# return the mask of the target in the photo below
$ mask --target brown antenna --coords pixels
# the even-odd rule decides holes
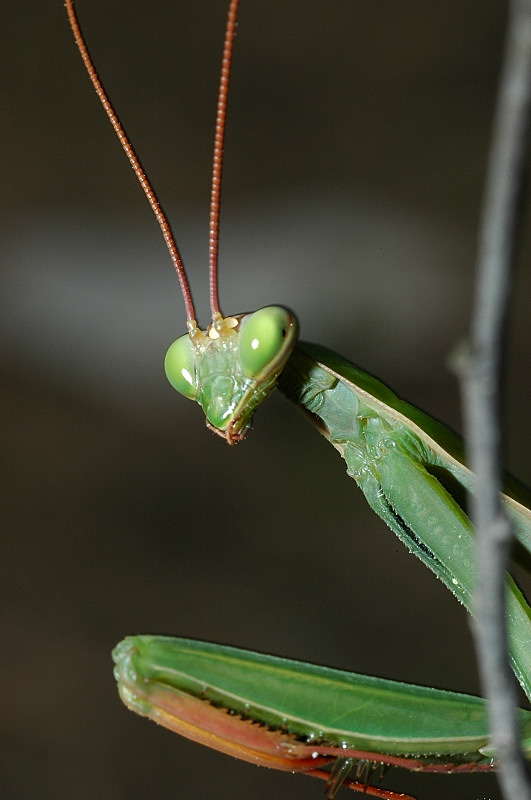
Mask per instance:
[[[98,76],[90,56],[78,23],[73,0],[66,0],[66,7],[70,23],[77,46],[91,81],[118,138],[138,179],[159,224],[179,280],[187,317],[187,324],[190,331],[196,330],[195,313],[191,293],[181,257],[178,249],[169,223],[157,197],[125,132],[114,110]]]
[[[237,20],[239,0],[230,0],[225,35],[218,98],[215,133],[212,175],[209,232],[209,269],[210,291],[210,306],[213,319],[220,316],[218,292],[218,269],[219,219],[220,199],[226,114],[233,45]]]

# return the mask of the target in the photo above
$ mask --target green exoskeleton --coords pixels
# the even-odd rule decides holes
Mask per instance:
[[[458,497],[472,488],[472,476],[464,461],[462,441],[444,426],[401,399],[377,379],[322,347],[299,342],[296,316],[283,307],[269,306],[253,313],[222,316],[217,299],[217,259],[219,199],[227,92],[238,0],[231,0],[223,57],[215,141],[210,236],[211,325],[204,332],[198,328],[187,279],[166,218],[97,77],[78,26],[72,0],[66,0],[67,9],[77,43],[90,76],[160,224],[182,287],[189,331],[170,346],[164,364],[169,381],[180,393],[202,405],[208,427],[232,444],[246,437],[255,409],[277,386],[306,413],[344,458],[349,472],[373,509],[415,555],[434,572],[470,612],[475,570],[471,523]],[[415,770],[449,772],[494,769],[496,758],[489,741],[484,702],[478,698],[372,678],[216,645],[163,637],[141,636],[128,638],[114,650],[115,672],[121,697],[129,707],[186,736],[252,762],[305,773],[327,780],[327,796],[332,799],[341,784],[380,798],[396,798],[397,794],[368,784],[377,765],[393,765]],[[507,600],[511,661],[515,674],[531,700],[531,610],[512,578],[507,575]],[[518,537],[516,556],[526,566],[531,552],[531,496],[518,482],[508,479],[503,500]],[[521,711],[522,737],[526,754],[531,756],[531,713]]]
[[[328,797],[333,797],[344,780],[347,787],[389,800],[406,797],[366,783],[372,772],[389,765],[425,772],[456,773],[493,770],[494,760],[489,741],[485,701],[476,697],[385,680],[208,643],[166,637],[136,636],[125,639],[114,649],[115,672],[121,697],[128,707],[185,736],[252,763],[328,780]],[[526,753],[531,757],[531,712],[520,710],[521,732]],[[353,767],[357,778],[347,778]],[[334,764],[331,774],[322,768]]]

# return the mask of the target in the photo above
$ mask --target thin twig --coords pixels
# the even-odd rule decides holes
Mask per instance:
[[[501,436],[499,424],[501,359],[504,329],[510,289],[511,269],[520,214],[520,197],[524,178],[531,88],[531,0],[511,0],[506,47],[495,116],[479,239],[476,289],[471,330],[471,353],[462,378],[463,405],[469,460],[476,477],[475,493],[472,499],[472,517],[476,528],[478,578],[474,604],[475,616],[474,632],[483,691],[488,700],[491,735],[500,766],[500,783],[506,800],[531,800],[531,783],[527,766],[521,750],[515,709],[516,699],[514,682],[509,665],[505,611],[505,574],[512,536],[511,527],[502,509],[499,497],[502,482],[501,463]]]

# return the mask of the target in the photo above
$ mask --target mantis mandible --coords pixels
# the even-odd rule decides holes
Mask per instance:
[[[270,306],[249,314],[223,316],[218,303],[217,272],[220,188],[227,95],[238,0],[230,2],[223,57],[214,148],[209,245],[210,298],[212,322],[205,331],[199,329],[185,271],[169,225],[150,184],[110,104],[89,57],[76,18],[72,0],[65,2],[76,41],[91,79],[159,223],[179,279],[186,312],[188,333],[176,340],[168,350],[164,366],[170,383],[182,394],[202,405],[209,428],[233,445],[248,433],[255,409],[277,386],[302,409],[345,459],[349,476],[353,477],[373,509],[421,561],[432,570],[469,611],[474,580],[473,538],[469,520],[451,487],[471,488],[473,478],[465,463],[461,440],[444,426],[401,399],[377,379],[324,348],[299,342],[296,316],[281,306]],[[397,794],[368,784],[377,765],[394,765],[416,770],[450,772],[494,769],[495,754],[489,744],[484,705],[478,698],[385,681],[219,646],[168,638],[132,636],[115,649],[116,675],[121,695],[128,706],[187,736],[253,762],[308,774],[326,780],[328,797],[332,799],[341,785],[390,800]],[[531,699],[531,609],[510,575],[506,579],[511,665],[527,696]],[[519,548],[516,555],[525,566],[531,553],[531,499],[527,490],[509,477],[503,499],[514,526]],[[526,753],[531,753],[531,715],[522,711],[522,736]],[[362,780],[348,777],[354,766]],[[331,774],[321,768],[333,762]]]

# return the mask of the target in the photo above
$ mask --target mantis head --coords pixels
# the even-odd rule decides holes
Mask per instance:
[[[252,313],[224,318],[219,314],[204,332],[195,327],[172,343],[166,354],[165,369],[170,384],[183,395],[198,402],[205,414],[208,427],[232,444],[244,438],[250,427],[255,408],[265,399],[276,386],[277,379],[292,351],[298,337],[298,323],[291,311],[279,306],[269,306]]]

